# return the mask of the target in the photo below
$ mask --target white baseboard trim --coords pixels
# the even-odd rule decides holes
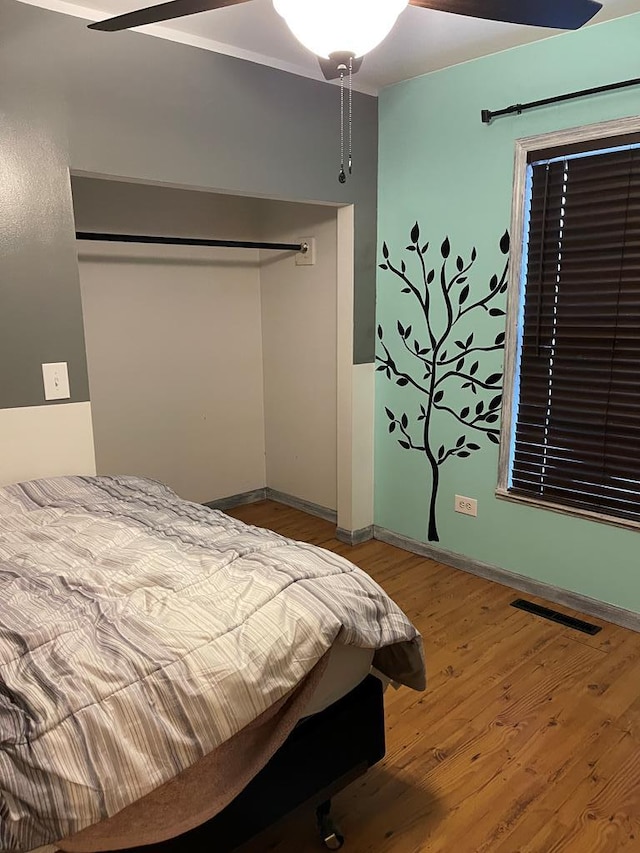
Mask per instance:
[[[635,631],[640,632],[640,613],[622,608],[503,569],[448,550],[436,547],[374,525],[374,538],[386,543],[434,560],[528,594],[537,596],[585,614]]]
[[[338,527],[336,531],[336,538],[340,541],[353,546],[363,543],[374,538],[374,529],[372,525],[357,530],[351,531]]]

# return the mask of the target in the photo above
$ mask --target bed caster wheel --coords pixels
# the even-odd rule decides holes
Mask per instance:
[[[344,844],[344,838],[335,824],[330,814],[331,808],[331,801],[326,801],[317,808],[316,813],[317,823],[321,838],[325,847],[330,850],[338,850],[342,848]]]

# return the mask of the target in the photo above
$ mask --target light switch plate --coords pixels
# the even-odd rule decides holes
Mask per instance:
[[[43,363],[42,368],[45,397],[46,400],[53,400],[70,398],[70,392],[67,363],[61,362],[59,363]]]

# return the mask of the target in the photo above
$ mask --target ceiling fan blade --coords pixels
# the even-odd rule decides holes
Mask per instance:
[[[179,18],[210,10],[236,5],[248,0],[170,0],[160,4],[127,13],[102,21],[90,24],[89,29],[104,31],[118,31]]]
[[[409,0],[410,5],[418,7],[453,13],[478,18],[512,23],[563,29],[578,29],[586,23],[602,8],[602,4],[593,0]]]

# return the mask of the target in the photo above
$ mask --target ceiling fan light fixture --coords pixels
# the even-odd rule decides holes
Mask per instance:
[[[408,0],[273,0],[275,9],[285,20],[292,33],[304,47],[321,57],[328,58],[335,53],[346,53],[358,58],[373,49],[389,34],[399,15],[408,4]]]

